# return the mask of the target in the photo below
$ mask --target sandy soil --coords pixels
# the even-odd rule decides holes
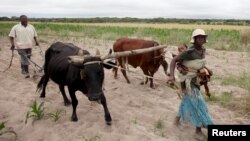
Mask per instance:
[[[113,74],[111,70],[105,70],[105,75],[104,90],[108,105],[113,121],[111,127],[105,124],[103,108],[97,103],[88,101],[87,97],[79,92],[76,94],[79,101],[77,109],[78,118],[78,122],[71,122],[70,119],[72,111],[72,106],[65,107],[57,86],[54,82],[50,81],[47,88],[47,94],[45,99],[40,99],[38,93],[36,93],[36,85],[38,80],[33,78],[25,79],[20,72],[19,56],[15,50],[15,53],[12,66],[6,73],[0,72],[0,122],[5,122],[6,130],[13,130],[17,133],[19,141],[100,141],[175,141],[194,140],[193,135],[196,128],[188,124],[182,124],[182,128],[176,128],[173,123],[180,101],[176,94],[176,91],[166,86],[167,77],[164,75],[162,67],[155,75],[155,81],[156,89],[152,89],[147,85],[139,85],[143,78],[141,75],[142,71],[138,68],[129,68],[135,73],[128,73],[130,79],[133,84],[127,84],[121,73],[118,73],[118,79],[114,79]],[[250,66],[250,58],[246,53],[217,51],[207,48],[207,59],[208,65],[213,71],[216,76],[237,75],[244,71],[248,73]],[[208,103],[208,107],[213,119],[216,124],[250,124],[250,119],[242,116],[236,112],[216,104]],[[32,118],[28,119],[28,124],[24,124],[26,113],[31,110],[30,106],[35,99],[39,103],[44,102],[45,110],[46,113],[55,112],[62,109],[61,117],[56,123],[50,118],[46,118],[32,122]],[[97,40],[85,39],[81,41],[67,40],[60,40],[63,42],[72,42],[78,46],[88,50],[93,54],[96,48],[100,49],[102,54],[106,54],[112,46],[112,42]],[[219,94],[226,92],[230,92],[236,96],[249,94],[246,90],[232,86],[221,86],[219,79],[213,80],[208,84],[212,92]],[[8,38],[0,38],[1,47],[0,60],[1,71],[5,69],[9,64],[11,55],[10,44]],[[39,53],[39,47],[34,47],[32,60],[41,66],[43,65],[43,59]],[[53,38],[44,38],[40,44],[44,51],[48,46],[54,42]],[[0,141],[13,141],[13,136],[8,134],[0,136]],[[176,47],[168,47],[166,52],[169,57],[172,52],[177,52]],[[162,123],[162,128],[156,128],[158,123]],[[208,130],[204,129],[202,131],[206,134]],[[29,70],[33,73],[34,67]],[[169,63],[171,58],[167,58]]]

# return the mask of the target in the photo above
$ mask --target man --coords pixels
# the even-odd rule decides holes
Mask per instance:
[[[20,23],[12,27],[12,28],[9,34],[11,44],[11,48],[10,49],[12,50],[16,48],[20,57],[21,66],[22,74],[26,77],[24,78],[29,78],[29,60],[31,57],[33,42],[34,39],[36,45],[40,45],[39,44],[37,40],[37,33],[33,25],[29,24],[28,23],[28,19],[26,15],[21,15],[20,18]]]

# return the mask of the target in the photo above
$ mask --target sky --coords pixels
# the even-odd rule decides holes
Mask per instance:
[[[5,17],[18,16],[24,14],[31,18],[80,18],[103,17],[118,17],[153,18],[174,18],[197,19],[237,19],[250,20],[250,0],[1,0],[0,5],[0,17],[7,16]]]

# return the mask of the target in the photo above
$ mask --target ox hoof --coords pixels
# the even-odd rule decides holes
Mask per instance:
[[[45,95],[40,95],[40,98],[45,98]]]
[[[144,82],[139,83],[142,85],[143,85],[147,84]]]
[[[106,121],[106,124],[110,126],[111,124],[112,126],[112,121]]]
[[[130,83],[130,82],[127,78],[126,80],[129,85]]]
[[[112,123],[112,119],[110,115],[106,115],[108,116],[105,116],[105,120],[107,125],[111,125]]]
[[[64,106],[70,106],[71,104],[71,102],[69,101],[65,102],[64,101]]]
[[[156,87],[154,86],[149,86],[153,89],[156,89]]]
[[[72,116],[71,121],[76,122],[78,121],[78,118],[77,117],[73,117]]]

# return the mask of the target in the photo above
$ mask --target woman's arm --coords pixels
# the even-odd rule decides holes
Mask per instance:
[[[179,60],[179,55],[175,56],[172,60],[170,64],[170,75],[168,81],[172,82],[175,81],[174,73],[176,65],[176,64],[180,59]]]

